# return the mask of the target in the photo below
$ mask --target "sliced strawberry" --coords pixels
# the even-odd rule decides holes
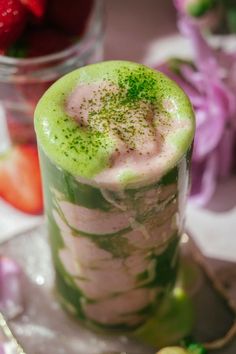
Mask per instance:
[[[44,15],[46,7],[46,0],[20,0],[22,3],[34,16],[38,18],[42,18]]]
[[[52,24],[56,26],[64,32],[70,35],[74,35],[78,36],[82,35],[85,29],[88,18],[93,6],[94,2],[93,0],[50,0],[48,3],[48,10],[47,8],[48,19]]]
[[[27,12],[22,4],[19,0],[1,0],[0,3],[0,49],[3,50],[15,41],[21,34],[25,26],[26,22],[26,14]]]
[[[42,212],[43,208],[41,181],[38,156],[36,146],[32,145],[20,145],[14,147],[0,159],[0,196],[16,208],[24,212],[32,214],[38,214]]]

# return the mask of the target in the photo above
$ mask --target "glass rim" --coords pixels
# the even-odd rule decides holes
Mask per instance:
[[[94,29],[93,22],[102,15],[103,5],[103,0],[96,0],[95,3],[94,8],[91,14],[88,27],[85,32],[81,39],[76,43],[61,51],[46,55],[33,58],[17,58],[1,55],[0,56],[0,65],[2,64],[14,66],[26,66],[30,64],[33,65],[38,65],[53,62],[57,60],[61,60],[68,57],[76,50],[83,48],[84,43],[90,38],[91,38],[96,30],[96,25]]]

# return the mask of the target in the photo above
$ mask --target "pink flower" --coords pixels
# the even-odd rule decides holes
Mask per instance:
[[[193,105],[196,115],[196,131],[192,161],[192,188],[191,192],[192,200],[198,204],[203,205],[207,203],[213,195],[218,179],[231,175],[234,153],[236,122],[236,65],[235,63],[236,55],[228,54],[222,51],[213,50],[208,44],[202,36],[197,26],[188,19],[183,17],[180,21],[179,26],[181,33],[190,38],[194,51],[194,64],[179,60],[175,61],[177,68],[173,67],[173,60],[159,66],[158,69],[164,72],[177,82],[185,91],[188,95]]]

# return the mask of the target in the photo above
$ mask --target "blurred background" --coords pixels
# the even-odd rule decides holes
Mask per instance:
[[[176,32],[176,11],[172,1],[168,0],[148,0],[144,1],[140,0],[123,0],[119,1],[113,0],[105,0],[106,10],[107,15],[106,22],[105,47],[105,58],[109,60],[112,59],[124,59],[142,62],[148,51],[150,44],[158,38],[167,36]]]

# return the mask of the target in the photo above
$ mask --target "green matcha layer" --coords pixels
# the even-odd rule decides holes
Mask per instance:
[[[37,107],[35,114],[35,124],[38,142],[48,157],[59,166],[83,182],[114,190],[121,188],[135,188],[158,180],[169,170],[174,167],[191,145],[194,131],[194,117],[191,105],[188,99],[181,89],[173,82],[162,74],[139,64],[122,61],[109,61],[88,66],[79,69],[67,75],[58,81],[44,94]]]

